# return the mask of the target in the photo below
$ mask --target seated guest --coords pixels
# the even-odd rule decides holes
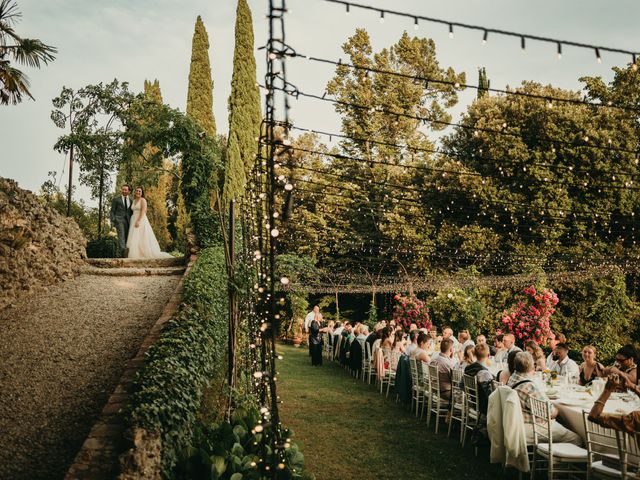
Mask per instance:
[[[369,334],[369,329],[368,325],[360,324],[358,333],[356,337],[357,340],[364,344],[364,343],[367,339]]]
[[[519,352],[514,351],[507,355],[507,369],[499,371],[496,377],[498,382],[503,385],[507,384],[509,379],[515,370],[515,357]]]
[[[458,360],[462,362],[465,349],[469,346],[473,347],[476,345],[472,339],[468,331],[464,329],[459,331],[458,338],[458,345],[457,350]]]
[[[373,352],[373,347],[374,343],[379,337],[378,333],[382,326],[380,322],[378,322],[374,327],[373,332],[372,332],[367,336],[366,343],[369,344],[370,349],[369,347],[370,352]]]
[[[394,372],[397,368],[398,361],[404,350],[404,335],[402,331],[396,331],[395,333],[390,356],[389,366]]]
[[[436,351],[438,348],[438,341],[437,328],[434,326],[430,328],[429,332],[429,336],[427,345],[427,349],[432,352]]]
[[[454,350],[457,351],[459,342],[458,341],[453,334],[453,330],[451,327],[447,326],[443,328],[442,335],[442,340],[447,339],[451,339],[453,342],[454,346]]]
[[[454,359],[454,348],[453,339],[451,336],[442,340],[439,353],[433,356],[431,361],[429,364],[437,367],[439,373],[440,393],[442,400],[450,400],[452,391],[452,370],[456,367],[456,362]]]
[[[560,333],[554,333],[552,332],[549,337],[548,345],[551,351],[547,357],[547,369],[551,369],[554,361],[553,356],[555,348],[558,343],[565,343],[567,342],[565,334]]]
[[[517,352],[514,361],[514,365],[515,371],[508,381],[508,385],[516,391],[520,399],[522,412],[525,423],[525,430],[528,444],[532,444],[534,440],[531,409],[529,399],[532,397],[549,402],[548,397],[535,381],[535,367],[533,357],[527,352]],[[576,445],[581,445],[582,441],[580,437],[575,433],[569,430],[555,420],[558,413],[554,406],[551,415],[551,430],[553,442],[572,443]],[[539,439],[541,442],[545,439]]]
[[[344,329],[344,327],[340,321],[335,321],[334,328],[332,333],[332,337],[333,351],[334,358],[339,358],[338,344],[338,340],[341,336]]]
[[[554,362],[551,367],[551,370],[556,372],[560,375],[573,376],[579,377],[579,368],[576,362],[569,358],[568,354],[569,352],[569,348],[567,344],[563,343],[558,343],[554,351],[553,358]]]
[[[503,334],[499,334],[494,337],[494,349],[493,354],[496,362],[502,362],[506,361],[508,354],[503,342],[504,336]]]
[[[475,346],[473,345],[467,345],[464,350],[463,354],[462,355],[462,360],[460,363],[460,368],[463,369],[475,362],[475,356],[474,352]]]
[[[405,349],[404,353],[409,356],[411,356],[414,351],[418,348],[418,338],[421,333],[423,333],[416,329],[410,331],[409,338],[410,342]]]
[[[486,336],[483,334],[479,334],[476,339],[476,345],[482,344],[486,344],[487,343]]]
[[[416,324],[415,323],[411,323],[409,328],[409,332],[411,332],[415,330],[418,330],[418,328]]]
[[[633,384],[637,384],[637,353],[633,345],[628,344],[619,349],[616,354],[614,366],[608,367],[604,370],[606,375],[616,374],[620,377],[626,380]]]
[[[393,346],[394,336],[395,332],[395,328],[389,325],[384,330],[381,344],[380,348],[384,349],[388,349],[390,350]]]
[[[544,371],[546,368],[546,358],[542,350],[537,343],[533,340],[528,340],[525,344],[525,351],[529,352],[533,356],[535,364],[536,371]]]
[[[429,337],[425,332],[420,332],[417,338],[417,348],[415,348],[411,354],[417,361],[422,362],[429,363],[430,359],[426,349],[429,341]]]
[[[588,418],[592,421],[604,427],[632,434],[637,434],[640,430],[640,410],[633,411],[628,414],[603,414],[602,412],[606,403],[610,397],[612,393],[631,387],[638,393],[636,384],[631,384],[626,378],[622,378],[615,374],[611,374],[608,379],[604,390],[598,399],[594,403]]]
[[[492,391],[493,376],[487,368],[486,363],[489,356],[489,346],[485,343],[479,343],[474,348],[474,353],[476,361],[465,367],[464,372],[465,375],[469,375],[477,378],[478,392],[478,410],[486,416],[488,404],[488,398]]]
[[[508,333],[503,335],[503,343],[505,348],[507,352],[507,354],[513,352],[511,351],[515,351],[517,352],[522,351],[515,343],[515,337],[512,333]]]
[[[349,355],[348,362],[350,369],[358,374],[361,370],[363,366],[362,364],[363,348],[364,342],[367,337],[362,337],[361,342],[359,339],[360,335],[355,339],[357,340],[352,341],[349,347]],[[362,328],[356,328],[361,332]]]
[[[580,371],[579,376],[579,383],[584,386],[589,384],[596,378],[605,376],[605,367],[600,363],[596,361],[596,347],[587,344],[582,351],[582,356],[584,361],[579,368]]]

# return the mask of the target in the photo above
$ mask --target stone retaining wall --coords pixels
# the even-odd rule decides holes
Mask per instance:
[[[0,311],[13,303],[18,297],[30,294],[64,279],[73,277],[84,263],[86,241],[80,229],[74,220],[61,215],[53,209],[47,206],[33,193],[19,188],[16,181],[0,177]]]

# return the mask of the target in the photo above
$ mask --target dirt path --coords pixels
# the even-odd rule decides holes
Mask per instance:
[[[135,355],[145,335],[158,317],[179,281],[179,275],[126,277],[84,275],[53,287],[48,292],[19,302],[12,308],[0,313],[0,479],[61,479],[69,466],[121,375],[125,361]]]

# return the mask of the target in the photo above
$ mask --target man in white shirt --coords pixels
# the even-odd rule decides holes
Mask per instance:
[[[307,333],[309,332],[309,328],[311,323],[315,317],[316,314],[319,314],[319,306],[315,305],[317,306],[314,306],[312,311],[307,314],[304,321],[304,332]]]
[[[442,340],[447,339],[451,339],[453,343],[454,349],[454,351],[458,351],[459,343],[457,339],[453,334],[453,331],[451,327],[445,327],[442,332]]]
[[[503,342],[504,346],[506,349],[506,356],[513,351],[519,352],[522,351],[519,347],[515,345],[515,337],[512,333],[508,333],[503,336]]]
[[[548,345],[551,351],[547,357],[546,364],[550,371],[554,363],[553,357],[556,346],[560,343],[566,343],[566,336],[561,333],[555,334],[552,332],[549,337]]]
[[[551,371],[556,371],[559,375],[574,376],[579,376],[579,367],[576,362],[569,358],[568,354],[569,352],[569,348],[567,344],[563,343],[558,343],[553,352],[553,363],[551,367]]]

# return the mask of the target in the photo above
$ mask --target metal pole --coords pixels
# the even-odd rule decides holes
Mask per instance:
[[[67,197],[67,216],[70,217],[71,215],[72,192],[73,170],[74,146],[72,144],[70,149],[69,170],[68,190]]]
[[[231,199],[229,209],[229,260],[230,260],[228,285],[229,305],[229,320],[228,359],[229,363],[228,368],[228,383],[231,388],[235,388],[237,379],[236,370],[236,342],[237,320],[237,294],[235,290],[235,232],[235,200]]]

